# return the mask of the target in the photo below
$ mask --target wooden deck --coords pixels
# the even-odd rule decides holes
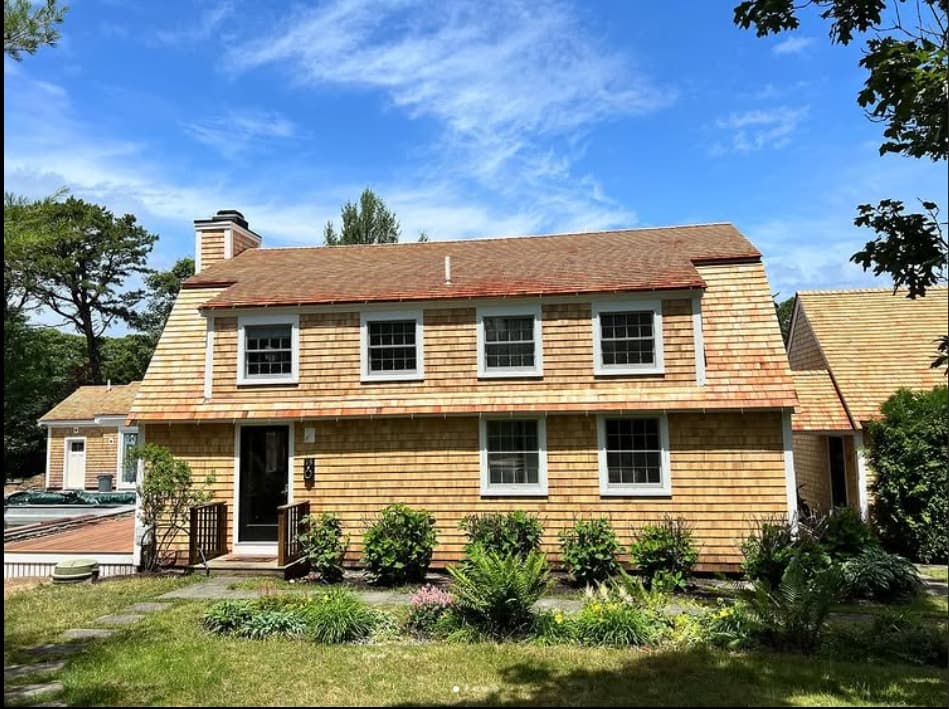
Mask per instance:
[[[134,513],[118,517],[99,520],[94,519],[80,526],[19,541],[4,543],[4,553],[75,553],[86,554],[103,553],[132,554],[134,544]]]
[[[305,573],[307,566],[303,559],[289,564],[279,565],[276,555],[260,556],[243,555],[231,553],[207,561],[207,568],[213,574],[244,576],[273,576],[287,579],[296,577]],[[200,563],[190,567],[195,571],[204,571],[206,567]]]

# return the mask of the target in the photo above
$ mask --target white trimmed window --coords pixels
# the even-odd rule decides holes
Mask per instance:
[[[625,301],[593,302],[594,371],[596,375],[652,374],[661,374],[664,370],[662,332],[661,301],[626,300]]]
[[[480,423],[481,458],[481,494],[485,496],[542,496],[547,494],[546,427],[544,418],[506,418],[502,419],[482,419]]]
[[[542,321],[540,305],[527,306],[479,308],[477,314],[478,377],[537,377],[543,375]]]
[[[289,384],[298,382],[299,362],[299,316],[294,314],[283,315],[245,316],[238,317],[238,384]]]
[[[361,317],[361,381],[393,381],[422,380],[424,376],[423,311],[400,311],[396,312],[362,312]]]
[[[119,427],[120,443],[118,447],[118,488],[134,488],[137,482],[138,462],[130,453],[139,444],[139,433],[137,428],[127,427]]]
[[[668,418],[663,416],[600,416],[598,420],[600,491],[603,496],[667,496],[671,494]]]

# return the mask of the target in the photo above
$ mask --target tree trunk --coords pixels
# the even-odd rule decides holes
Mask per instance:
[[[83,312],[79,314],[82,321],[82,332],[86,339],[87,349],[90,371],[91,384],[102,384],[102,369],[100,343],[98,338],[95,332],[90,312]]]

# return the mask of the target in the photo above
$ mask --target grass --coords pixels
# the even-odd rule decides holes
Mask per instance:
[[[923,575],[938,581],[946,582],[949,581],[949,568],[945,565],[919,565],[918,568]]]
[[[4,663],[23,661],[23,650],[36,645],[59,641],[63,631],[70,628],[87,627],[98,617],[118,612],[137,602],[151,600],[159,595],[192,582],[195,577],[165,576],[142,576],[102,580],[95,584],[59,585],[46,584],[33,589],[13,591],[4,601]]]
[[[946,619],[949,614],[949,596],[922,594],[907,603],[886,604],[867,602],[859,602],[846,604],[835,607],[835,612],[874,615],[878,615],[887,611],[904,610],[924,617]]]
[[[62,674],[68,705],[376,705],[397,703],[407,705],[745,705],[944,705],[947,690],[944,670],[899,666],[875,666],[870,673],[864,665],[760,653],[736,654],[698,650],[648,652],[570,647],[541,647],[524,644],[396,644],[365,646],[321,646],[298,640],[249,641],[213,636],[201,630],[199,620],[205,604],[187,603],[158,615],[73,659]]]

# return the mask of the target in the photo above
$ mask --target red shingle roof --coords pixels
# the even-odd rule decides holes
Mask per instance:
[[[252,249],[212,266],[185,282],[184,288],[229,286],[221,293],[207,302],[204,307],[219,308],[264,305],[289,305],[527,295],[540,295],[689,288],[701,288],[706,285],[693,264],[721,261],[759,260],[759,251],[730,224],[638,229],[580,234],[362,246]],[[451,285],[445,285],[444,257],[451,257]]]

